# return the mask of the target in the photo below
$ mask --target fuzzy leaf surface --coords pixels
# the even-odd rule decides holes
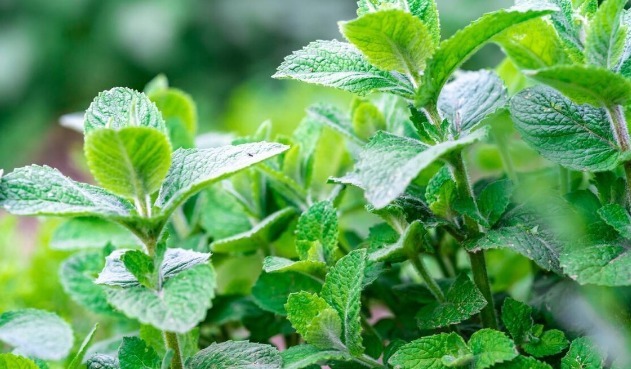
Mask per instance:
[[[373,91],[380,92],[388,92],[404,96],[413,96],[413,89],[409,82],[402,77],[386,71],[381,70],[370,64],[356,47],[347,43],[331,40],[333,41],[315,41],[306,46],[301,50],[294,52],[284,60],[273,77],[280,79],[293,79],[309,83],[331,87],[363,95],[367,94]]]
[[[303,344],[291,347],[281,353],[283,361],[283,369],[298,369],[307,368],[314,365],[323,364],[331,360],[347,361],[351,359],[351,356],[344,352],[333,350],[321,350],[312,345],[307,344]]]
[[[149,346],[141,339],[137,337],[124,337],[121,345],[118,351],[118,356],[120,365],[120,369],[160,369],[162,361],[154,349]]]
[[[256,343],[245,341],[228,341],[220,343],[213,343],[208,347],[202,350],[194,356],[187,362],[187,366],[191,369],[231,368],[234,369],[280,369],[282,366],[282,359],[277,349],[271,345]]]
[[[109,315],[115,314],[113,309],[107,301],[105,291],[103,287],[95,283],[95,279],[98,274],[104,267],[104,262],[102,253],[97,251],[82,251],[74,254],[64,261],[59,270],[59,277],[63,288],[73,301],[95,313]]]
[[[538,86],[522,91],[511,100],[511,115],[523,140],[533,147],[544,157],[554,162],[575,170],[605,171],[614,169],[619,163],[622,153],[617,145],[604,110],[586,105],[578,105],[572,102],[558,92],[546,87]]]
[[[388,363],[395,369],[446,369],[455,365],[449,365],[462,359],[462,364],[469,363],[473,360],[472,352],[461,337],[454,333],[442,333],[440,334],[421,338],[413,341],[403,346],[392,355]]]
[[[338,248],[338,223],[337,212],[330,201],[322,201],[313,205],[299,217],[296,229],[296,248],[300,259],[325,262],[329,264],[334,264],[335,260],[335,254]]]
[[[8,345],[13,347],[15,351],[23,355],[45,360],[59,360],[64,358],[69,354],[74,342],[74,338],[72,330],[70,326],[56,314],[41,310],[31,309],[22,309],[7,312],[0,314],[0,340]]]
[[[166,125],[156,105],[143,93],[127,88],[118,87],[100,93],[93,101],[85,113],[84,130],[86,135],[99,128],[106,128],[119,129],[134,126],[151,127],[156,129],[166,135],[168,135]]]
[[[626,36],[626,29],[621,26],[621,16],[624,11],[626,0],[608,0],[603,2],[590,22],[586,34],[586,45],[585,52],[588,63],[608,69],[613,69],[618,63],[624,49]]]
[[[172,156],[172,164],[160,191],[156,205],[162,208],[164,213],[169,213],[188,198],[203,188],[246,168],[277,155],[287,150],[288,146],[275,143],[260,142],[240,145],[206,149],[177,149]]]
[[[487,133],[483,130],[477,130],[471,134],[457,140],[443,142],[434,146],[428,146],[417,140],[398,136],[383,132],[378,132],[364,148],[360,154],[354,171],[335,181],[354,185],[364,189],[366,198],[375,208],[380,209],[388,205],[403,193],[409,185],[418,175],[424,169],[448,153],[456,151],[482,139]]]
[[[0,205],[10,212],[17,215],[82,216],[97,216],[112,219],[121,219],[129,216],[133,209],[133,205],[126,200],[98,187],[74,181],[62,175],[58,170],[45,166],[32,165],[27,167],[19,168],[0,178]]]
[[[468,344],[474,356],[474,369],[485,369],[493,366],[499,363],[512,360],[518,356],[518,351],[513,342],[502,332],[490,329],[483,329],[474,333],[469,340]]]

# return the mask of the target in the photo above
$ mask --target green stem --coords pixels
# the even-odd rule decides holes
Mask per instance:
[[[615,105],[606,108],[615,138],[619,146],[622,151],[628,151],[631,145],[631,141],[625,116],[623,107],[619,105]],[[626,161],[623,165],[627,184],[627,207],[631,209],[631,162]]]
[[[440,133],[440,131],[442,120],[439,113],[437,108],[435,104],[430,104],[424,108],[425,113],[428,119],[438,130]]]
[[[504,168],[509,178],[514,184],[518,184],[518,177],[515,170],[513,161],[508,148],[506,136],[497,133],[495,129],[492,129],[491,132],[492,137],[496,144],[498,148],[501,160]]]
[[[559,167],[559,176],[560,192],[561,196],[563,196],[567,194],[571,189],[571,185],[570,172],[567,168],[560,166]]]
[[[369,367],[370,368],[386,368],[386,366],[385,366],[375,359],[365,354],[361,356],[355,357],[352,359],[356,362]]]
[[[178,207],[173,213],[172,218],[172,223],[177,234],[180,239],[184,239],[190,235],[191,230],[183,210],[182,207]]]
[[[425,266],[422,260],[419,256],[414,256],[409,258],[412,263],[434,297],[441,303],[445,301],[445,297],[442,291],[435,281],[430,275]]]
[[[181,352],[178,338],[176,333],[168,332],[164,332],[166,344],[169,349],[173,350],[174,354],[171,364],[171,369],[184,369]]]
[[[484,327],[496,329],[498,326],[496,313],[494,307],[494,301],[488,277],[484,251],[480,251],[476,253],[468,252],[470,260],[474,282],[486,300],[487,304],[480,314],[481,320]],[[477,205],[467,172],[462,153],[459,153],[456,158],[452,162],[453,173],[459,195],[463,198],[471,198],[477,210]],[[480,232],[479,226],[474,220],[465,215],[464,221],[470,237]]]

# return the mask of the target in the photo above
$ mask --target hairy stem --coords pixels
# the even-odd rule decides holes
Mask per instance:
[[[164,332],[167,348],[173,350],[174,354],[171,364],[171,369],[184,369],[181,352],[178,338],[176,333],[168,332]]]
[[[468,252],[471,265],[474,282],[486,300],[487,304],[480,314],[481,320],[484,327],[496,329],[498,326],[496,313],[494,307],[494,301],[488,277],[484,251],[480,251],[476,253]],[[460,152],[452,162],[452,169],[458,192],[462,198],[471,198],[477,210],[477,206],[473,190],[471,186],[462,154]],[[465,226],[470,236],[479,233],[479,226],[474,220],[465,215],[464,218]]]
[[[366,366],[370,368],[386,368],[386,366],[385,366],[375,359],[365,354],[361,356],[355,357],[352,359],[356,362]]]
[[[429,274],[424,263],[420,257],[421,256],[414,256],[409,258],[412,263],[434,297],[441,303],[445,301],[445,297],[442,291],[433,278]]]
[[[628,151],[631,145],[631,141],[625,116],[623,107],[619,105],[614,105],[616,106],[607,107],[606,111],[616,140],[618,145],[622,151]],[[624,169],[627,185],[627,194],[626,198],[627,202],[627,207],[631,209],[631,162],[624,162]]]

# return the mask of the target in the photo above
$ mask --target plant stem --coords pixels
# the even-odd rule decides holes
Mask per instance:
[[[497,145],[502,163],[510,180],[515,184],[519,183],[518,177],[515,170],[513,161],[508,148],[506,137],[498,133],[495,129],[491,129],[491,135],[496,144]]]
[[[484,327],[496,329],[498,326],[496,314],[494,307],[494,301],[488,277],[484,251],[480,251],[476,253],[468,252],[471,265],[474,282],[486,300],[487,304],[480,314],[481,320]],[[477,210],[477,205],[467,172],[462,153],[460,153],[451,161],[452,165],[453,173],[459,195],[463,198],[471,198]],[[479,233],[479,227],[477,223],[468,216],[464,215],[465,226],[470,236]]]
[[[559,167],[559,174],[560,192],[561,196],[563,196],[570,192],[571,186],[570,172],[567,168],[560,166]]]
[[[367,366],[370,368],[386,368],[386,366],[385,366],[375,359],[365,354],[361,355],[363,356],[354,357],[353,360],[359,363]]]
[[[171,369],[184,369],[181,352],[177,335],[176,333],[168,332],[164,332],[166,344],[169,349],[173,350],[174,354],[171,364]]]
[[[445,297],[442,291],[433,278],[429,274],[422,259],[418,256],[413,256],[409,258],[412,263],[434,297],[441,303],[445,301]]]
[[[442,120],[439,113],[437,108],[435,104],[430,104],[424,108],[425,113],[429,121],[440,131],[440,128]]]
[[[619,105],[606,107],[607,114],[610,121],[613,132],[618,145],[622,151],[628,151],[631,145],[631,141],[624,112],[623,107]],[[631,162],[626,161],[623,165],[627,184],[627,207],[631,209]]]

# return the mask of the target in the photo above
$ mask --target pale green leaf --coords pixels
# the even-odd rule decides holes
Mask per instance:
[[[321,293],[324,300],[336,310],[342,322],[343,336],[343,341],[349,351],[353,355],[361,355],[364,351],[361,334],[362,330],[360,313],[361,307],[361,292],[364,280],[366,267],[366,249],[360,249],[351,252],[342,258],[331,268],[326,277]]]
[[[468,132],[473,129],[488,116],[506,105],[508,98],[506,89],[501,79],[493,71],[481,70],[483,71],[458,73],[453,81],[445,85],[438,99],[438,108],[444,118],[449,121],[451,130],[455,135],[459,136],[461,132]]]
[[[120,369],[120,367],[117,359],[107,355],[101,354],[96,354],[89,359],[86,363],[86,369]]]
[[[458,335],[454,333],[442,333],[440,334],[421,338],[411,342],[403,346],[389,359],[388,363],[395,369],[446,369],[456,366],[463,366],[473,361],[473,354],[462,338]]]
[[[73,301],[91,311],[98,314],[115,315],[113,309],[107,301],[106,295],[103,287],[95,283],[96,277],[104,266],[104,261],[102,253],[97,251],[83,251],[75,254],[71,256],[62,263],[59,270],[59,276],[61,284],[64,290],[70,297]]]
[[[142,323],[151,325],[162,330],[178,333],[184,333],[189,331],[205,318],[206,312],[211,306],[211,301],[214,296],[215,276],[213,269],[208,265],[198,265],[192,268],[179,273],[165,282],[158,291],[147,288],[143,286],[121,287],[113,286],[106,289],[108,300],[112,305],[130,318],[134,318]]]
[[[622,153],[617,145],[606,114],[605,110],[585,105],[578,105],[572,102],[558,92],[546,87],[538,86],[522,91],[511,100],[511,115],[523,140],[533,147],[544,157],[554,162],[572,169],[581,170],[599,171],[612,170],[620,163]]]
[[[287,146],[281,144],[262,142],[206,149],[178,149],[173,154],[171,167],[160,191],[156,204],[162,209],[163,213],[170,214],[174,209],[191,196],[205,187],[253,165],[277,155],[287,150]]]
[[[216,240],[227,238],[243,232],[247,232],[252,226],[248,215],[241,202],[228,192],[217,185],[210,188],[202,192],[196,205],[196,208],[200,209],[199,218],[199,223],[210,237]]]
[[[305,336],[309,330],[309,328],[316,316],[326,309],[332,309],[324,299],[313,293],[303,291],[289,294],[285,308],[287,314],[287,318],[291,323],[294,328],[300,335]]]
[[[328,349],[332,348],[341,351],[348,351],[341,339],[343,332],[343,324],[341,319],[337,312],[332,308],[328,308],[321,311],[315,316],[307,328],[307,331],[304,336],[305,340],[309,343],[321,349]]]
[[[386,119],[378,107],[368,100],[355,98],[352,105],[351,117],[353,129],[356,134],[363,140],[367,140],[378,131],[387,129]]]
[[[325,275],[326,271],[326,263],[318,261],[304,260],[295,261],[281,257],[269,256],[263,260],[263,269],[266,273],[283,272],[298,272],[319,277]]]
[[[357,15],[360,16],[372,12],[391,9],[399,9],[408,11],[413,15],[419,18],[427,27],[431,32],[433,42],[437,44],[440,40],[440,24],[438,12],[435,1],[433,0],[360,0],[357,2],[358,6]]]
[[[614,228],[620,235],[627,239],[631,239],[631,218],[626,210],[621,205],[615,204],[607,204],[598,210],[598,213],[603,221]]]
[[[409,82],[402,76],[380,70],[369,63],[358,49],[350,44],[333,40],[331,41],[314,41],[300,50],[285,58],[284,62],[279,66],[274,78],[283,79],[293,79],[308,83],[337,88],[362,95],[375,91],[380,92],[388,92],[408,97],[413,96],[413,89]]]
[[[506,361],[510,361],[518,356],[518,352],[513,342],[502,332],[490,329],[482,329],[474,333],[470,338],[468,344],[474,356],[474,369],[485,369]]]
[[[282,352],[281,353],[283,361],[282,369],[298,369],[307,368],[314,365],[323,365],[329,361],[334,360],[347,361],[352,359],[352,356],[348,355],[347,353],[336,350],[321,350],[314,346],[309,344],[300,344],[302,345],[293,346]]]
[[[447,154],[461,149],[483,138],[486,134],[486,130],[477,130],[471,134],[457,140],[443,142],[434,146],[428,146],[417,140],[398,136],[383,132],[377,133],[363,149],[355,166],[355,170],[344,177],[334,180],[341,183],[351,184],[364,189],[366,198],[375,208],[380,209],[386,206],[400,196],[421,171]]]
[[[98,327],[98,322],[88,334],[84,339],[79,348],[77,352],[70,363],[67,369],[79,369],[83,361],[85,355],[87,351],[89,345],[90,345]]]
[[[0,314],[0,340],[15,349],[18,353],[35,358],[47,360],[59,360],[65,358],[69,353],[73,345],[74,339],[73,333],[71,327],[56,314],[41,310],[31,309],[24,309],[20,310],[10,311]]]
[[[171,146],[166,136],[153,128],[145,127],[125,127],[118,130],[108,129],[95,129],[86,136],[84,148],[88,166],[92,174],[101,186],[119,195],[142,202],[159,189],[169,169],[171,158]]]
[[[157,107],[149,99],[145,94],[128,88],[117,87],[100,93],[91,104],[85,114],[84,129],[86,135],[99,128],[106,128],[119,129],[132,126],[153,127],[167,136],[168,132],[164,121]]]
[[[624,44],[626,37],[626,29],[621,26],[621,17],[627,0],[607,0],[603,2],[590,22],[586,34],[586,41],[585,54],[588,63],[608,69],[612,69],[616,67],[624,49]]]
[[[118,351],[118,357],[120,365],[120,369],[161,369],[161,360],[155,350],[146,344],[144,341],[137,337],[124,337],[121,345]]]
[[[245,253],[255,251],[267,246],[279,237],[286,228],[288,223],[294,219],[296,212],[294,208],[288,207],[271,214],[252,227],[250,230],[226,238],[213,241],[210,246],[211,250],[217,253]]]
[[[577,103],[581,104],[585,103],[600,107],[626,104],[631,98],[631,81],[620,75],[606,69],[592,66],[574,65],[567,66],[562,65],[548,68],[534,72],[526,73],[529,77],[546,84],[560,91],[565,95]]]
[[[483,46],[492,38],[505,30],[528,20],[550,14],[551,10],[542,9],[530,10],[517,7],[512,9],[502,10],[486,14],[441,43],[432,58],[428,61],[417,100],[420,106],[424,106],[431,102],[436,102],[443,87],[455,70]]]
[[[365,14],[354,21],[340,22],[340,30],[348,40],[356,46],[367,58],[370,63],[381,69],[403,73],[416,83],[418,82],[419,74],[425,67],[425,62],[432,54],[436,45],[430,31],[420,19],[405,11],[394,9]]]
[[[218,369],[222,368],[241,369],[280,369],[282,366],[282,359],[277,349],[270,345],[257,343],[253,343],[246,341],[229,341],[220,343],[214,343],[202,350],[190,359],[187,363],[187,367],[191,369]]]
[[[126,200],[97,187],[74,181],[62,175],[58,170],[45,166],[32,166],[16,169],[12,172],[3,176],[0,180],[0,205],[12,214],[23,215],[82,216],[97,216],[112,219],[121,219],[129,216],[134,207]]]
[[[67,220],[56,229],[53,234],[50,243],[50,247],[57,250],[101,249],[110,244],[118,248],[131,248],[140,247],[142,243],[131,231],[118,224],[94,217],[79,217]]]
[[[487,305],[487,301],[475,285],[465,274],[461,274],[453,283],[445,295],[445,302],[433,302],[425,306],[417,313],[416,318],[418,325],[421,329],[433,329],[459,323],[478,313]]]
[[[155,103],[166,123],[169,134],[170,140],[174,148],[178,148],[182,147],[189,148],[194,146],[194,141],[197,130],[197,109],[194,100],[186,93],[178,89],[170,88],[153,91],[148,93],[150,100]]]
[[[168,78],[163,74],[161,73],[157,75],[146,84],[143,90],[143,92],[147,95],[160,91],[165,90],[169,88],[169,83]]]
[[[602,369],[604,360],[597,347],[587,338],[583,337],[575,339],[571,344],[569,350],[561,361],[561,369]]]
[[[252,295],[257,305],[261,308],[279,315],[286,315],[285,305],[290,294],[302,291],[317,293],[321,290],[321,280],[298,272],[285,272],[283,273],[265,273],[261,274],[252,289]]]
[[[456,184],[452,176],[449,166],[445,165],[430,179],[426,188],[425,196],[428,206],[434,214],[445,217],[450,216],[452,203],[457,194],[456,191]]]
[[[560,257],[561,265],[566,274],[581,284],[593,284],[605,286],[626,286],[631,285],[631,253],[631,247],[628,240],[620,239],[602,243],[586,244],[582,243],[570,245],[564,250]]]
[[[330,265],[334,264],[336,259],[336,253],[338,250],[338,221],[337,212],[330,201],[323,201],[315,204],[301,214],[296,227],[296,248],[300,259],[325,262]]]
[[[364,140],[360,138],[354,133],[351,120],[346,113],[331,105],[320,103],[308,107],[307,114],[309,119],[314,122],[330,128],[339,133],[352,142],[360,146],[365,144]]]
[[[2,353],[0,356],[0,369],[39,369],[36,363],[29,359],[24,357],[15,355],[10,353]]]
[[[520,69],[539,69],[567,63],[569,58],[563,48],[563,44],[557,33],[551,24],[545,20],[541,19],[534,19],[512,27],[501,33],[492,40],[499,45],[507,55]]]

